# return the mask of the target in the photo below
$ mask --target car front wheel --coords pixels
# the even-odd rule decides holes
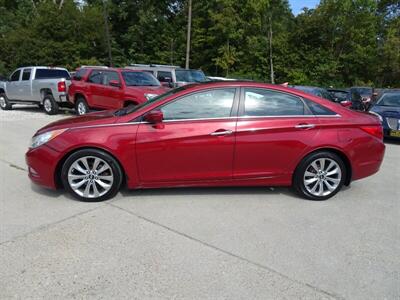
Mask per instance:
[[[88,149],[86,150],[79,150],[67,158],[62,168],[61,175],[61,179],[65,188],[78,200],[91,202],[96,201],[102,201],[112,198],[118,192],[122,182],[122,171],[117,161],[110,155],[103,151],[95,149]]]
[[[8,110],[12,109],[12,105],[9,102],[7,96],[3,93],[1,94],[0,95],[0,108],[3,110]]]
[[[295,172],[293,180],[293,188],[299,195],[307,199],[314,200],[326,200],[334,196],[342,187],[345,181],[346,175],[346,168],[342,159],[337,155],[330,152],[322,151],[311,154],[302,160]]]

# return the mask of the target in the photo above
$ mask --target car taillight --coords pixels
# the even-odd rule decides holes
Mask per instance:
[[[60,81],[62,82],[58,82],[58,92],[66,92],[66,85],[65,81]]]
[[[360,128],[365,132],[369,134],[378,138],[379,139],[383,139],[383,131],[382,126],[361,126]]]

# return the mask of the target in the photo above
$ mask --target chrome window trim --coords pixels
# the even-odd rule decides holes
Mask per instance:
[[[239,121],[243,119],[260,119],[265,118],[269,119],[274,118],[315,118],[319,117],[328,118],[337,118],[342,116],[338,114],[336,115],[296,115],[288,116],[290,115],[268,116],[235,116],[219,118],[209,118],[187,119],[167,120],[163,120],[163,123],[181,122],[198,121],[205,121],[222,120],[220,121],[228,120],[232,120],[236,119]],[[68,128],[72,130],[76,129],[99,128],[103,127],[124,126],[132,125],[147,124],[151,124],[146,121],[140,121],[136,122],[116,123],[107,124],[91,125]]]

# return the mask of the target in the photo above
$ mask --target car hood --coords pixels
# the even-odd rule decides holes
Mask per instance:
[[[376,105],[371,108],[370,111],[377,113],[385,117],[395,117],[400,118],[400,107],[398,106],[382,106]]]
[[[114,110],[109,111],[105,111],[90,113],[82,116],[72,117],[53,122],[38,130],[35,135],[58,129],[73,128],[84,126],[89,126],[107,124],[116,122],[118,118],[114,116]]]
[[[127,89],[127,91],[138,91],[136,90],[140,89],[140,91],[144,93],[161,94],[165,93],[168,89],[162,86],[128,86]]]

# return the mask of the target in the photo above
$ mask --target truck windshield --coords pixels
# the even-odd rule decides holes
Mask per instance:
[[[146,72],[131,72],[127,71],[129,72],[122,72],[122,75],[125,82],[127,86],[160,86],[160,82],[152,75]]]
[[[51,79],[66,78],[64,79],[70,80],[70,75],[68,71],[67,70],[57,69],[37,69],[35,75],[35,79]]]
[[[205,76],[203,72],[200,70],[175,70],[176,77],[176,81],[179,82],[203,82],[207,81]]]

